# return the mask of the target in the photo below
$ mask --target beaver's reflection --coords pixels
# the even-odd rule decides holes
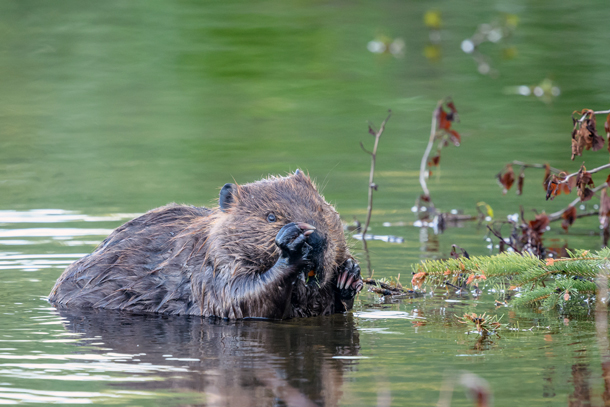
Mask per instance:
[[[203,393],[207,405],[293,405],[298,406],[319,405],[334,406],[341,398],[344,372],[355,367],[355,360],[332,358],[339,356],[356,356],[359,352],[359,338],[351,315],[339,315],[274,322],[266,321],[246,321],[228,322],[189,317],[167,317],[155,315],[130,315],[112,311],[76,310],[59,310],[66,323],[66,328],[99,342],[112,352],[137,356],[140,361],[131,363],[151,363],[155,365],[188,366],[189,373],[183,375],[154,373],[165,377],[163,382],[145,382],[132,385],[137,388],[176,388]]]

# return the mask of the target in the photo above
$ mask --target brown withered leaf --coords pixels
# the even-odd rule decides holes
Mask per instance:
[[[586,171],[585,165],[582,165],[576,178],[576,185],[578,188],[578,195],[582,202],[589,200],[594,196],[594,192],[588,188],[589,186],[594,187],[594,184],[590,173]]]
[[[546,196],[546,200],[553,200],[557,195],[561,193],[560,185],[559,183],[559,179],[554,175],[552,176],[551,176],[549,181],[547,185]]]
[[[603,188],[601,192],[600,201],[599,216],[600,224],[603,229],[607,229],[610,223],[610,198],[608,194],[607,188]]]
[[[440,162],[440,153],[437,153],[436,155],[431,158],[428,162],[428,166],[438,166]]]
[[[451,112],[452,121],[456,121],[455,122],[459,121],[458,117],[457,116],[457,110],[452,100],[450,98],[447,104]]]
[[[546,200],[552,200],[563,192],[568,195],[571,191],[570,183],[574,177],[570,178],[567,183],[564,181],[567,175],[563,172],[559,173],[561,174],[556,175],[552,174],[549,179],[547,183],[547,187]]]
[[[459,118],[456,107],[451,98],[448,98],[446,104],[450,111],[451,112],[447,113],[446,119],[451,122],[459,122]]]
[[[449,116],[448,118],[448,115],[441,106],[439,109],[439,122],[438,126],[440,129],[449,130],[451,126],[451,121]]]
[[[421,287],[425,281],[428,274],[427,272],[419,272],[415,274],[414,275],[412,279],[412,286],[415,290]]]
[[[522,233],[519,241],[523,250],[531,253],[539,257],[543,253],[542,236],[546,230],[550,222],[549,217],[544,213],[542,214],[537,214],[534,220],[528,222],[522,226]]]
[[[461,137],[458,132],[452,129],[451,128],[452,123],[459,121],[457,110],[452,100],[448,98],[448,102],[446,104],[450,111],[448,113],[444,110],[442,105],[438,107],[438,111],[437,115],[438,119],[438,128],[445,131],[445,133],[449,136],[449,140],[456,146],[459,146],[461,142]]]
[[[534,220],[528,222],[528,225],[530,229],[534,232],[539,235],[542,235],[546,230],[550,223],[550,219],[547,215],[543,213],[544,214],[537,214]]]
[[[545,172],[543,180],[543,187],[545,191],[548,191],[548,187],[551,180],[551,174],[550,165],[547,163],[545,163]],[[547,199],[548,201],[548,196]]]
[[[568,228],[573,224],[576,218],[577,214],[576,208],[571,205],[562,213],[561,217],[563,220],[561,225],[563,229],[567,232],[568,232]]]
[[[573,121],[572,142],[572,161],[576,155],[581,156],[583,149],[596,151],[604,147],[604,139],[597,135],[595,114],[591,109],[583,109],[581,112],[575,111],[572,117]],[[576,113],[578,118],[573,117]],[[584,116],[586,117],[582,120],[580,119]]]
[[[500,186],[503,187],[503,194],[506,194],[507,192],[512,186],[515,180],[514,172],[511,163],[505,166],[504,173],[501,172],[497,174],[497,180]]]
[[[452,129],[448,130],[448,131],[450,135],[450,139],[453,143],[455,146],[459,146],[461,142],[461,137],[458,132]]]
[[[523,190],[524,178],[525,176],[524,171],[524,167],[522,167],[517,181],[517,188],[516,193],[517,195],[521,195]]]
[[[578,194],[582,203],[583,202],[590,200],[595,194],[592,190],[588,188],[583,188],[585,189],[579,189]]]
[[[605,129],[608,142],[608,150],[610,153],[610,114],[608,114],[606,121],[604,124],[604,129]]]

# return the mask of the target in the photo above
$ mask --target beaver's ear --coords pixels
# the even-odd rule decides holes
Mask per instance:
[[[219,201],[219,206],[223,212],[229,208],[236,202],[237,194],[237,189],[236,185],[230,183],[226,183],[222,188],[220,192]]]
[[[298,169],[294,172],[294,177],[298,179],[309,179],[309,178],[302,170]]]

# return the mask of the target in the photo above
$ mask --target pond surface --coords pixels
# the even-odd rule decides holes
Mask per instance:
[[[356,239],[351,242],[366,272],[379,277],[402,276],[403,284],[411,279],[412,266],[423,259],[447,257],[454,243],[477,255],[498,251],[485,238],[485,223],[466,222],[437,236],[431,228],[416,227],[411,209],[420,193],[419,164],[428,139],[431,114],[438,100],[451,94],[460,114],[461,145],[447,147],[428,183],[436,208],[475,215],[478,202],[490,205],[497,221],[524,208],[526,218],[534,218],[532,210],[554,212],[567,206],[573,196],[544,201],[541,170],[527,169],[523,195],[502,194],[494,178],[510,160],[543,163],[574,173],[585,160],[588,169],[609,162],[605,149],[570,161],[571,111],[585,108],[610,109],[609,13],[600,2],[448,1],[315,2],[155,1],[142,2],[5,0],[0,5],[0,326],[0,404],[231,405],[432,406],[466,370],[489,382],[495,405],[600,406],[610,398],[610,366],[601,364],[607,345],[606,317],[572,317],[495,306],[496,295],[488,285],[480,296],[442,293],[392,301],[364,291],[348,315],[285,321],[213,322],[196,318],[138,316],[102,311],[56,311],[45,298],[66,265],[92,251],[110,231],[140,213],[172,201],[211,206],[225,182],[244,183],[301,168],[309,172],[346,222],[366,217],[369,158],[359,147],[360,140],[370,149],[367,120],[378,126],[391,108],[393,113],[379,144],[372,234],[404,238],[403,243],[369,242],[370,269]],[[547,246],[596,249],[601,247],[597,217],[578,219],[567,235],[556,222],[544,236]],[[466,312],[491,313],[515,328],[484,340],[456,319]],[[451,405],[473,406],[457,384]],[[477,52],[465,53],[483,32],[490,41],[480,44]],[[594,175],[595,184],[603,183],[607,173]],[[595,198],[578,211],[594,210]]]

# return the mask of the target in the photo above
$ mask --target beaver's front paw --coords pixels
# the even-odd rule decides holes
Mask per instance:
[[[316,228],[306,223],[291,223],[284,226],[278,233],[275,239],[275,243],[282,250],[281,258],[285,260],[289,265],[295,265],[299,267],[304,267],[313,264],[312,258],[312,248],[307,242],[307,238]]]
[[[348,259],[340,268],[337,283],[337,287],[340,291],[341,299],[352,299],[363,287],[363,281],[360,274],[360,266],[353,259]]]

